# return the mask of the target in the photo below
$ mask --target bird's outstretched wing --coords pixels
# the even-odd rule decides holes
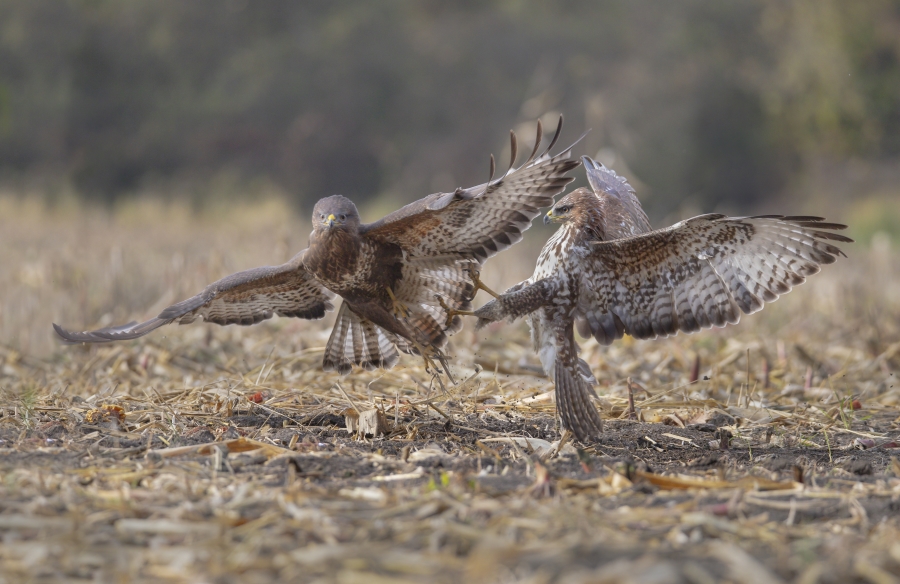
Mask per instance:
[[[54,323],[54,328],[63,340],[70,343],[89,342],[104,342],[134,339],[142,336],[164,325],[172,323],[189,324],[198,318],[221,325],[234,324],[251,325],[276,315],[309,319],[318,319],[334,308],[330,301],[335,295],[323,287],[303,266],[303,250],[284,265],[261,267],[235,273],[207,286],[201,293],[167,308],[156,317],[142,323],[134,323],[92,331],[71,332]]]
[[[843,252],[828,241],[853,242],[848,238],[833,231],[846,228],[817,217],[765,216],[734,218],[711,214],[679,222],[671,227],[624,239],[593,243],[593,251],[586,257],[581,276],[577,313],[584,318],[590,330],[578,332],[592,334],[600,343],[609,344],[626,333],[638,339],[649,339],[739,322],[741,313],[754,313],[820,270],[820,265],[833,263]]]
[[[514,168],[517,151],[516,135],[511,132],[511,159],[508,171],[500,178],[493,180],[494,161],[491,157],[491,180],[487,183],[467,189],[458,189],[451,193],[435,193],[408,205],[374,223],[362,226],[361,233],[375,240],[397,244],[411,257],[429,257],[449,255],[483,261],[520,240],[541,208],[552,205],[554,195],[559,193],[574,179],[565,174],[578,166],[581,162],[570,159],[572,146],[551,157],[550,151],[558,139],[562,126],[562,116],[551,144],[538,156],[543,131],[539,121],[533,153],[521,167]]]

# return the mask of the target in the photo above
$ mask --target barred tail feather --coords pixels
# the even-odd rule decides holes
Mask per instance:
[[[398,337],[354,313],[347,304],[343,303],[338,314],[332,333],[327,343],[323,360],[323,370],[328,371],[337,371],[343,376],[351,371],[353,365],[357,365],[370,371],[377,368],[390,369],[399,361],[398,344]],[[399,348],[405,352],[410,352],[405,342]]]

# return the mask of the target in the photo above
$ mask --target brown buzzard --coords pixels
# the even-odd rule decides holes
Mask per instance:
[[[563,426],[584,441],[601,432],[601,420],[590,398],[594,394],[587,365],[578,359],[573,329],[606,345],[627,334],[639,339],[651,339],[737,323],[742,313],[752,314],[802,282],[844,253],[828,241],[853,242],[848,238],[832,231],[846,228],[818,217],[769,215],[731,218],[717,214],[702,215],[653,232],[628,182],[602,165],[582,157],[592,189],[580,188],[563,197],[547,212],[544,221],[563,223],[541,251],[533,276],[475,311],[480,327],[487,322],[529,315],[534,347],[556,387],[557,410]]]
[[[104,342],[137,338],[173,321],[185,325],[199,318],[213,323],[251,325],[276,315],[316,320],[333,308],[331,300],[336,293],[344,299],[325,350],[323,369],[349,373],[353,364],[369,369],[394,367],[401,352],[420,354],[435,371],[431,356],[443,361],[441,349],[463,323],[450,310],[471,310],[471,301],[477,290],[480,267],[486,259],[519,241],[531,222],[573,178],[566,175],[580,163],[570,159],[571,146],[557,155],[550,154],[563,126],[561,117],[554,137],[541,155],[542,130],[539,122],[534,149],[525,164],[514,169],[517,150],[516,134],[511,133],[511,160],[507,173],[494,181],[494,160],[491,156],[491,179],[485,184],[448,193],[435,193],[408,205],[374,223],[362,224],[355,203],[339,195],[324,198],[314,206],[309,246],[284,265],[245,270],[216,281],[194,297],[169,307],[148,321],[86,332],[71,332],[55,324],[55,331],[67,342]]]

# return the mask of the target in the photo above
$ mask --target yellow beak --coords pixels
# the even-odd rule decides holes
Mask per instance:
[[[335,215],[333,214],[329,214],[325,220],[324,223],[328,225],[330,227],[334,225],[335,221]]]
[[[550,223],[555,217],[553,214],[553,210],[551,208],[545,215],[543,219],[543,222],[545,225]]]

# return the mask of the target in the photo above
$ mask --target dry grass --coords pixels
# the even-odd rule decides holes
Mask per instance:
[[[54,211],[0,198],[0,582],[86,581],[559,582],[894,582],[900,573],[900,463],[895,459],[900,436],[900,265],[885,247],[850,246],[851,257],[737,327],[655,342],[624,341],[608,349],[586,341],[584,354],[597,376],[607,432],[597,445],[558,444],[551,389],[527,343],[524,325],[498,325],[478,335],[468,327],[453,340],[452,363],[458,383],[443,394],[411,357],[391,372],[355,372],[343,379],[318,368],[329,324],[279,320],[255,327],[172,326],[139,342],[90,347],[58,347],[51,342],[49,322],[87,326],[144,317],[231,271],[283,260],[305,245],[306,227],[278,204],[196,216],[184,207],[143,203],[108,214],[64,205]],[[488,264],[488,283],[503,287],[528,273],[545,232]],[[387,436],[353,437],[342,426],[353,410],[383,410]],[[627,420],[627,378],[634,379],[638,420]],[[699,382],[688,383],[698,359]]]

